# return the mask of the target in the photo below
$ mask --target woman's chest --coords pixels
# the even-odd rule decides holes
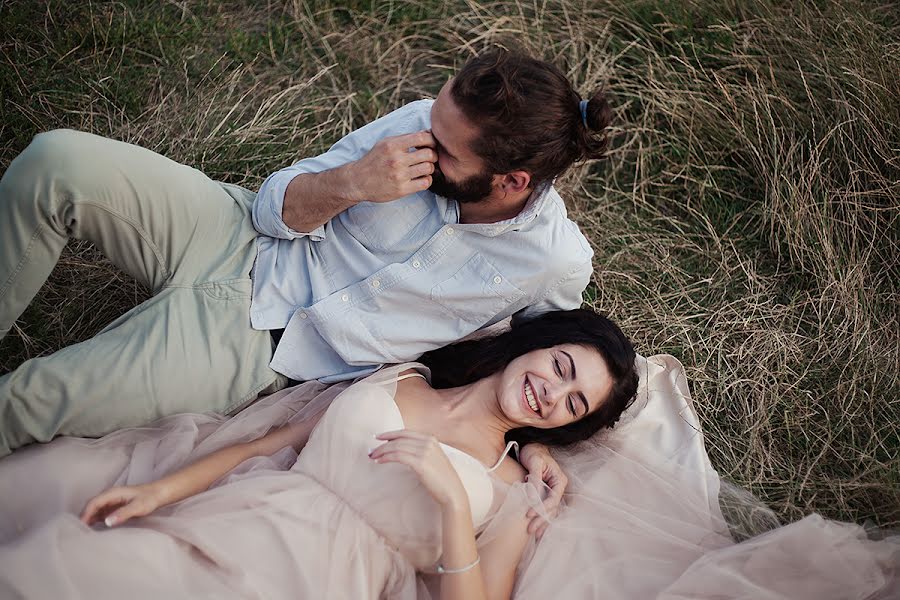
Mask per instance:
[[[426,530],[439,520],[439,509],[421,483],[418,475],[409,466],[398,463],[377,463],[369,458],[369,452],[383,442],[374,437],[384,432],[415,428],[405,421],[407,416],[384,387],[361,382],[352,386],[334,401],[298,458],[295,468],[312,475],[343,497],[359,511],[380,522],[388,522],[397,519],[407,524],[417,522]],[[478,460],[456,448],[442,444],[442,448],[468,495],[475,527],[487,518],[493,499],[493,484],[486,468]],[[422,416],[423,407],[417,406],[410,410]],[[414,402],[416,397],[412,394],[403,402]]]

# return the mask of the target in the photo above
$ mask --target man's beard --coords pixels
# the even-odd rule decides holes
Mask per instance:
[[[492,190],[493,175],[487,172],[472,176],[458,183],[449,181],[442,172],[436,169],[432,175],[432,183],[429,190],[438,195],[455,200],[460,203],[474,203],[483,201],[491,194]]]

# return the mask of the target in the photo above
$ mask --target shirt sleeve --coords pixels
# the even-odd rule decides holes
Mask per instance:
[[[291,180],[299,174],[320,172],[338,167],[361,158],[381,139],[385,137],[409,133],[430,127],[430,108],[432,101],[426,100],[410,103],[344,136],[326,152],[317,156],[303,159],[270,175],[261,186],[252,207],[252,217],[254,226],[259,233],[273,238],[290,239],[308,237],[314,241],[320,241],[326,237],[326,224],[308,232],[298,232],[287,226],[281,218],[286,189]]]

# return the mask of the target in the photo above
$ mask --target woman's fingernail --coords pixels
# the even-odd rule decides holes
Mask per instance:
[[[104,522],[107,527],[111,527],[114,526],[116,522],[116,518],[112,516],[105,518]]]

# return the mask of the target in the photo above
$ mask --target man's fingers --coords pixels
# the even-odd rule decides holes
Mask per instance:
[[[411,166],[423,164],[430,164],[432,165],[438,161],[437,153],[431,148],[422,148],[413,152],[409,152],[406,157],[407,161],[407,164]]]
[[[403,147],[409,148],[414,147],[418,148],[427,147],[433,148],[435,145],[435,141],[429,129],[398,136],[393,136],[392,141]]]
[[[410,189],[408,193],[413,193],[418,191],[422,191],[428,189],[432,184],[433,180],[431,174],[426,176],[420,177],[413,179],[410,183]]]
[[[434,164],[430,162],[424,162],[418,164],[412,165],[409,170],[411,180],[422,176],[431,175],[434,171]]]

